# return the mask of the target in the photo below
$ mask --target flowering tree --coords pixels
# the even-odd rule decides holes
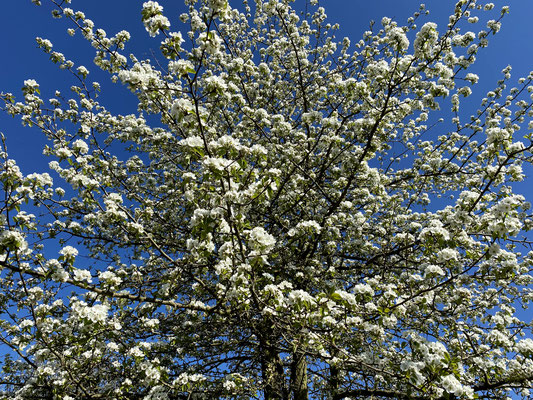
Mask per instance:
[[[312,0],[304,14],[293,10],[288,0],[258,0],[232,8],[226,0],[186,0],[189,12],[179,17],[189,32],[174,31],[158,2],[147,1],[141,16],[149,35],[163,37],[157,63],[122,55],[130,35],[123,30],[111,38],[65,0],[48,0],[55,4],[55,16],[70,19],[73,33],[82,34],[96,49],[95,64],[131,90],[138,100],[138,109],[131,115],[114,115],[98,102],[99,84],[88,81],[88,71],[54,50],[49,40],[37,38],[38,46],[79,81],[70,96],[60,93],[48,101],[41,99],[38,82],[25,81],[22,100],[3,92],[5,111],[40,129],[50,139],[44,151],[52,160],[49,165],[66,189],[59,188],[48,173],[23,175],[4,149],[0,181],[3,187],[0,274],[1,343],[8,347],[2,368],[2,399],[35,399],[502,399],[514,392],[526,398],[533,381],[533,343],[530,323],[520,319],[517,310],[531,302],[533,253],[528,253],[526,232],[533,226],[524,197],[513,193],[512,183],[523,180],[522,164],[531,162],[531,112],[532,73],[509,89],[510,67],[472,116],[461,113],[461,99],[470,95],[479,77],[468,71],[507,11],[472,0],[458,0],[446,27],[427,21],[419,11],[403,26],[388,18],[353,45],[347,37],[338,43],[322,9]]]

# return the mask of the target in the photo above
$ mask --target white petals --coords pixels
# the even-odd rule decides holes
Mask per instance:
[[[248,232],[251,240],[252,247],[259,249],[264,249],[266,252],[272,249],[276,243],[275,238],[267,232],[261,227],[257,227]]]
[[[86,319],[94,323],[103,323],[107,319],[109,308],[107,305],[101,304],[97,304],[90,306],[86,303],[82,301],[75,301],[71,306],[72,311],[72,315],[78,318],[82,319]]]

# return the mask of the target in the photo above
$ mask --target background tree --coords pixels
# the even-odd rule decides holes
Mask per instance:
[[[226,0],[187,1],[189,12],[179,17],[189,32],[173,31],[158,2],[144,2],[141,17],[150,36],[162,35],[161,54],[155,62],[122,55],[130,35],[124,30],[111,38],[65,1],[50,0],[57,7],[54,14],[72,20],[73,33],[80,32],[96,49],[95,64],[128,87],[138,99],[138,109],[131,115],[114,115],[98,102],[99,84],[88,81],[88,68],[75,65],[43,38],[37,42],[50,58],[79,79],[70,96],[57,92],[53,100],[41,100],[38,82],[26,80],[21,101],[2,93],[6,111],[39,128],[50,140],[43,152],[51,157],[50,167],[67,186],[60,189],[48,173],[23,175],[4,148],[1,253],[2,343],[12,348],[3,365],[3,397],[18,399],[431,399],[504,398],[512,391],[526,398],[533,379],[533,343],[530,323],[520,319],[516,309],[531,302],[531,256],[525,234],[531,227],[528,202],[513,192],[512,183],[523,180],[522,164],[531,162],[531,105],[531,74],[509,89],[510,67],[473,116],[463,117],[459,106],[479,78],[468,71],[507,11],[472,0],[459,0],[445,28],[426,21],[418,12],[403,26],[388,18],[352,46],[347,38],[338,42],[322,8],[311,0],[302,14],[292,9],[289,1],[273,0],[232,8]]]

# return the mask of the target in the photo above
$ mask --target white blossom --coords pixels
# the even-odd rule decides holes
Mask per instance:
[[[80,139],[78,139],[72,143],[72,148],[78,151],[82,154],[86,154],[89,150],[89,148],[86,142]]]
[[[261,227],[256,227],[250,231],[249,230],[249,234],[253,248],[264,249],[266,252],[273,248],[276,243],[275,237],[265,231],[265,229]]]
[[[449,393],[451,393],[457,396],[461,396],[462,395],[464,391],[463,387],[459,381],[452,375],[447,375],[442,378],[441,383],[445,390]]]
[[[27,245],[23,235],[19,232],[11,230],[4,230],[0,235],[0,243],[2,248],[11,250],[24,249]]]
[[[437,25],[432,22],[428,22],[423,25],[419,32],[417,34],[414,43],[415,52],[415,56],[422,57],[430,57],[433,53],[433,47],[436,43],[438,39]]]
[[[83,282],[91,283],[92,281],[92,277],[90,271],[87,270],[75,269],[73,273],[74,273],[74,279],[78,281]]]
[[[108,315],[109,307],[103,304],[97,304],[90,306],[86,303],[82,301],[76,301],[71,305],[72,313],[78,318],[82,319],[86,319],[94,323],[102,323],[106,321]]]
[[[518,351],[523,354],[526,355],[533,354],[533,339],[529,338],[527,338],[519,341],[516,346]]]
[[[71,246],[64,246],[59,252],[61,255],[68,259],[73,258],[75,258],[78,254],[78,250],[75,248]]]

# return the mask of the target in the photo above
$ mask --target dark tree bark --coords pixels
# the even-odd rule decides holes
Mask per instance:
[[[307,362],[305,354],[302,352],[296,351],[293,356],[293,360],[291,366],[290,389],[292,399],[297,400],[308,400],[308,390],[307,367]]]

